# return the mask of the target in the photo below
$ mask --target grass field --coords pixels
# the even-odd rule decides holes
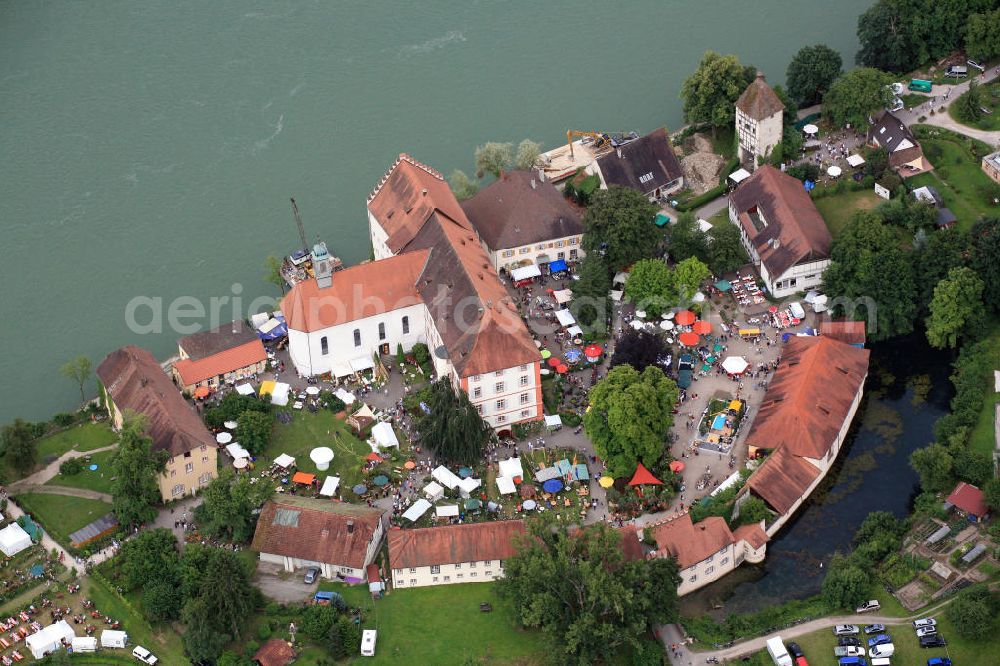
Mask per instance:
[[[153,627],[135,610],[123,602],[121,598],[105,585],[104,581],[95,577],[90,577],[86,579],[84,593],[95,602],[97,608],[122,622],[123,628],[128,632],[131,645],[142,645],[154,653],[159,659],[159,664],[184,664],[189,662],[184,655],[180,635],[167,625]],[[106,651],[102,654],[122,658],[122,663],[136,663],[131,657],[131,649]],[[105,660],[83,663],[118,663],[117,661]]]
[[[984,403],[977,422],[970,435],[970,446],[972,450],[991,455],[995,447],[995,428],[994,424],[996,405],[1000,400],[1000,394],[993,391],[993,378],[991,374],[988,378],[989,385],[986,392]],[[992,331],[989,337],[994,360],[1000,359],[1000,322],[994,321],[992,327]]]
[[[41,524],[52,538],[65,545],[69,543],[68,535],[111,511],[111,504],[103,501],[58,495],[35,493],[28,493],[15,497],[16,501],[26,513],[30,514],[35,520]]]
[[[372,601],[365,586],[349,586],[323,582],[321,589],[339,591],[350,605],[361,607],[364,611],[364,628],[379,629],[375,658],[356,657],[350,663],[367,664],[463,664],[467,658],[484,658],[489,664],[516,664],[523,666],[553,662],[546,659],[545,646],[539,633],[518,629],[505,606],[497,600],[493,583],[470,583],[394,591],[381,600]],[[493,612],[480,613],[479,606],[483,601],[493,604]]]
[[[834,195],[830,195],[816,199],[814,203],[825,221],[832,236],[836,238],[845,227],[856,211],[872,209],[884,201],[871,190],[860,190]]]
[[[955,121],[968,126],[988,131],[1000,130],[1000,83],[994,81],[981,87],[983,104],[983,108],[991,109],[992,113],[982,115],[979,120],[969,123],[959,118],[956,112],[959,102],[967,93],[961,96],[949,106],[948,113]]]
[[[44,485],[55,485],[86,489],[109,494],[112,492],[112,479],[110,463],[116,451],[112,450],[96,453],[91,456],[90,464],[96,464],[99,468],[92,472],[87,465],[80,473],[73,475],[67,475],[57,474]]]
[[[957,217],[959,227],[967,230],[983,216],[1000,214],[1000,208],[991,203],[991,193],[995,191],[996,185],[981,169],[981,161],[963,146],[951,140],[926,138],[921,140],[924,153],[936,169],[932,172],[921,174],[907,180],[908,185],[912,188],[928,185],[934,187],[940,192],[945,204]]]
[[[117,439],[115,434],[106,423],[88,423],[72,427],[42,438],[36,441],[37,463],[35,471],[42,468],[47,462],[55,459],[72,449],[80,451],[88,451],[113,444]],[[25,477],[10,466],[8,460],[5,456],[0,461],[4,478],[9,482]]]

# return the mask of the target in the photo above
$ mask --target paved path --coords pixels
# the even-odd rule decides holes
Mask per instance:
[[[43,529],[42,534],[41,545],[50,553],[54,550],[58,551],[62,556],[62,561],[67,567],[72,566],[75,561],[75,557],[53,539]],[[7,507],[7,512],[12,520],[15,520],[26,513],[15,503],[14,498],[10,498]]]
[[[24,478],[9,485],[10,494],[14,494],[25,491],[19,490],[23,486],[40,486],[59,475],[59,469],[61,464],[66,461],[72,459],[85,457],[93,454],[113,450],[119,445],[116,443],[107,446],[86,451],[81,451],[74,449],[68,451],[54,461],[38,471]]]
[[[713,200],[695,211],[695,217],[698,218],[707,220],[721,211],[728,208],[729,202],[728,196],[722,196]]]
[[[57,485],[49,485],[23,484],[18,485],[15,491],[19,494],[35,493],[59,495],[104,501],[109,503],[113,501],[112,495],[91,490]]]
[[[985,142],[994,147],[1000,143],[1000,131],[986,131],[964,125],[954,120],[947,112],[947,108],[969,88],[970,82],[974,80],[981,84],[985,84],[996,79],[1000,71],[1000,67],[993,67],[985,72],[970,78],[960,84],[949,86],[937,86],[944,89],[943,93],[932,95],[924,95],[929,101],[915,108],[901,110],[895,114],[907,124],[918,123],[921,116],[925,116],[924,124],[934,125],[967,135]],[[931,109],[935,111],[934,115],[928,114]],[[977,71],[970,68],[971,72]]]

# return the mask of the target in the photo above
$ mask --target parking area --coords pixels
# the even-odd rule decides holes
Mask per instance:
[[[296,603],[305,601],[312,598],[318,588],[318,581],[311,584],[304,584],[305,568],[291,573],[285,572],[279,565],[259,561],[252,581],[268,598],[280,603]]]

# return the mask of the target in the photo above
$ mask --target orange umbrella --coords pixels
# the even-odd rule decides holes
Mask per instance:
[[[674,320],[676,324],[683,326],[692,325],[696,320],[696,315],[692,312],[688,310],[684,310],[677,313]]]
[[[365,458],[368,461],[381,461],[381,457],[376,453],[373,452],[368,454]]]
[[[202,386],[195,389],[194,393],[194,397],[200,399],[204,399],[210,395],[210,388]]]
[[[691,347],[697,345],[699,341],[699,337],[696,333],[690,332],[685,332],[680,335],[678,339],[682,345]]]
[[[568,372],[568,366],[564,364],[559,364],[555,369],[558,374],[564,374]]]
[[[547,362],[549,366],[555,368],[562,365],[562,361],[558,358],[552,355]]]
[[[406,461],[404,464],[404,468],[408,470],[412,470],[416,467],[416,463],[413,461]]]
[[[675,460],[670,463],[669,467],[671,472],[678,473],[684,470],[685,466],[683,462]]]
[[[704,321],[699,320],[694,323],[692,329],[697,334],[703,335],[711,333],[712,329],[712,325],[710,322]]]

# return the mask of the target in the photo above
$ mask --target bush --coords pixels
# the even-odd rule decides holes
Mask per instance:
[[[676,208],[679,212],[687,212],[698,208],[708,203],[721,196],[725,193],[726,187],[723,183],[694,198],[683,204],[679,204]]]
[[[413,346],[411,353],[419,365],[423,365],[430,361],[430,354],[428,346],[424,343],[418,343]]]
[[[560,415],[563,425],[567,427],[576,427],[582,423],[582,417],[574,412],[560,412]]]
[[[84,465],[82,458],[71,458],[61,463],[59,468],[62,475],[71,476],[76,475],[83,471]]]
[[[542,430],[544,425],[542,421],[531,421],[527,422],[517,423],[512,426],[511,433],[515,440],[522,441],[532,436],[539,434]]]
[[[73,424],[77,419],[77,415],[70,413],[58,413],[54,415],[52,420],[54,424],[60,427],[66,427]]]
[[[258,638],[262,641],[266,641],[271,637],[272,633],[272,628],[269,622],[264,621],[260,624],[258,628],[257,633]]]

